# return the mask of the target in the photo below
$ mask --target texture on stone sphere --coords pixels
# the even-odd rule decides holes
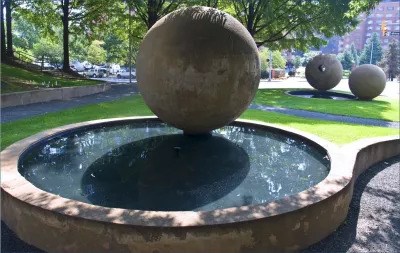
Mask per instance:
[[[349,77],[349,87],[351,91],[354,95],[360,99],[370,100],[378,96],[382,93],[385,88],[386,84],[386,76],[383,70],[379,67],[375,65],[369,64],[364,64],[354,69],[351,73]]]
[[[235,120],[248,106],[252,100],[258,88],[260,77],[260,62],[257,47],[252,37],[241,23],[231,16],[216,9],[204,7],[189,7],[172,12],[161,19],[149,30],[140,46],[137,61],[137,77],[139,89],[146,103],[150,108],[161,120],[178,128],[189,134],[197,134],[204,133],[223,126]]]
[[[325,55],[321,54],[314,57],[306,66],[305,75],[308,82],[312,87],[318,90],[325,91],[333,88],[339,83],[342,78],[343,73],[343,69],[340,61],[336,59],[336,56],[332,55]]]

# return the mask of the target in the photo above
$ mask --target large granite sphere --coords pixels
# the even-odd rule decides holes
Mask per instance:
[[[163,121],[183,130],[188,134],[197,134],[204,133],[223,126],[235,120],[248,106],[252,100],[258,88],[260,77],[260,62],[257,47],[252,37],[241,23],[231,16],[216,9],[204,7],[191,7],[177,10],[160,19],[147,33],[140,47],[137,60],[137,78],[139,89],[146,103],[155,114]]]
[[[351,73],[349,77],[349,87],[351,91],[354,95],[360,99],[369,100],[374,98],[378,96],[382,93],[385,88],[386,84],[386,76],[383,70],[379,67],[375,65],[369,64],[364,64],[354,69]]]
[[[339,60],[337,60],[336,56],[332,55],[325,55],[321,54],[314,57],[307,65],[305,71],[305,75],[308,82],[312,87],[316,89],[321,91],[325,91],[333,88],[339,83],[342,78],[343,74],[343,69],[341,64]]]

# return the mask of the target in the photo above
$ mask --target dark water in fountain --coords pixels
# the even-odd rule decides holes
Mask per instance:
[[[151,121],[143,121],[104,125],[65,133],[34,145],[21,156],[19,163],[19,171],[28,180],[37,187],[46,191],[67,198],[102,206],[144,210],[209,210],[269,202],[304,190],[318,183],[328,175],[330,163],[325,152],[302,140],[254,127],[242,126],[238,123],[213,131],[212,135],[198,136],[184,136],[181,131],[162,123]]]
[[[357,98],[353,95],[339,92],[329,91],[308,90],[292,90],[294,91],[290,91],[286,92],[287,94],[299,97],[306,98],[317,98],[324,99],[343,100],[354,100]]]

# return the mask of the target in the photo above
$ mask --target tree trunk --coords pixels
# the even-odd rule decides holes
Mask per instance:
[[[64,0],[62,7],[63,14],[62,18],[63,28],[63,71],[67,72],[71,71],[70,67],[69,58],[69,8],[70,0]]]
[[[148,0],[147,5],[148,14],[148,18],[147,22],[148,30],[158,21],[157,7],[158,3],[156,0]]]
[[[6,37],[7,35],[7,44],[6,55],[8,58],[12,58],[13,56],[13,51],[12,32],[12,10],[11,6],[12,0],[5,0],[6,19],[6,26],[7,32]]]
[[[4,61],[6,57],[6,46],[5,29],[4,18],[4,14],[3,10],[4,10],[3,0],[0,0],[1,4],[0,17],[1,15],[1,32],[0,30],[1,36],[1,56],[2,56],[1,60]]]
[[[253,38],[254,38],[255,32],[254,24],[255,18],[254,2],[250,2],[248,7],[247,24],[247,29]]]

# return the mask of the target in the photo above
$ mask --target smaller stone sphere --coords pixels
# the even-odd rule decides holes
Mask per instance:
[[[351,73],[349,77],[349,87],[351,91],[354,95],[360,99],[366,100],[370,100],[378,96],[382,93],[385,88],[386,84],[386,76],[383,70],[379,67],[375,65],[369,64],[364,64],[354,69]]]
[[[343,74],[343,69],[341,64],[339,60],[337,60],[336,56],[332,55],[325,55],[321,54],[314,57],[307,65],[305,71],[305,75],[308,82],[312,87],[316,89],[321,91],[325,91],[333,88],[339,83],[342,78]]]

